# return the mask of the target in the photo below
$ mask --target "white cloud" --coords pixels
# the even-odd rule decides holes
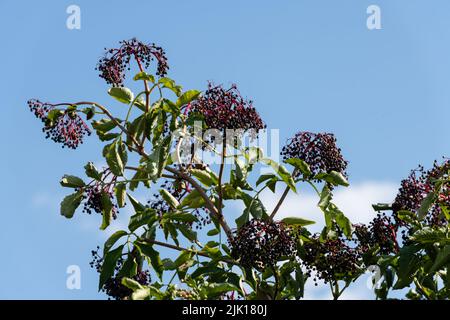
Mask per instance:
[[[396,184],[389,182],[384,182],[369,181],[352,185],[346,188],[340,187],[335,189],[334,194],[333,201],[353,223],[367,223],[376,215],[371,205],[380,202],[390,202],[394,199],[398,189]],[[316,221],[316,225],[310,227],[314,231],[319,231],[323,223],[323,214],[317,206],[319,199],[316,193],[310,190],[307,185],[302,185],[299,189],[298,194],[290,192],[277,213],[277,218],[281,218],[291,216],[297,216]],[[281,188],[275,194],[269,191],[262,193],[261,198],[270,213],[274,208],[278,200],[281,196],[282,191]]]

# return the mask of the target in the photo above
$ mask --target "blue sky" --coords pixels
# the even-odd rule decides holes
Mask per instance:
[[[3,44],[0,53],[2,75],[0,79],[3,124],[0,129],[3,137],[1,196],[2,200],[0,241],[5,245],[0,270],[0,298],[77,299],[104,298],[96,292],[97,274],[89,269],[90,250],[103,241],[106,235],[99,235],[97,218],[80,213],[70,222],[58,215],[58,204],[65,192],[57,183],[64,173],[80,174],[86,161],[101,161],[99,145],[93,138],[76,151],[66,150],[43,138],[40,124],[27,109],[26,100],[36,96],[46,101],[90,99],[105,103],[111,102],[106,93],[107,88],[93,68],[104,47],[114,47],[119,40],[136,37],[145,42],[155,42],[166,49],[171,68],[169,75],[186,88],[205,88],[207,79],[226,84],[237,83],[242,94],[252,99],[270,128],[278,128],[283,141],[298,130],[327,131],[335,133],[349,163],[350,182],[362,188],[353,190],[389,201],[401,178],[419,163],[431,164],[432,160],[448,154],[448,123],[450,116],[450,26],[448,1],[388,0],[231,1],[46,1],[32,2],[1,0],[0,32]],[[78,264],[82,270],[82,290],[66,290],[66,266]],[[371,3],[381,7],[382,31],[366,29],[366,9]],[[66,25],[66,7],[74,3],[81,7],[81,30],[67,30]],[[361,215],[371,215],[353,206],[351,194],[342,195],[343,205]],[[362,288],[359,297],[368,296]]]

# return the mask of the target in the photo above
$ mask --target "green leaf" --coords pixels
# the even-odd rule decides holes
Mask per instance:
[[[138,282],[135,280],[131,279],[127,277],[123,277],[121,281],[122,285],[123,285],[128,288],[132,290],[132,291],[136,291],[142,289],[144,289],[144,286],[143,286]]]
[[[180,205],[178,200],[168,191],[165,189],[160,189],[159,192],[165,201],[174,209],[178,207]]]
[[[345,216],[343,212],[338,209],[333,203],[330,207],[330,208],[334,213],[334,218],[339,227],[341,228],[345,236],[350,239],[352,237],[353,229],[352,224],[349,219]]]
[[[60,181],[61,186],[65,187],[76,188],[84,187],[85,185],[84,181],[80,178],[72,175],[64,175]]]
[[[332,198],[332,194],[330,188],[325,184],[322,190],[320,195],[320,199],[318,205],[318,207],[324,210],[328,207]]]
[[[133,77],[133,80],[137,81],[140,80],[151,81],[149,82],[155,83],[155,79],[153,75],[147,73],[143,71],[138,73]]]
[[[130,254],[129,253],[128,257],[123,264],[117,275],[119,277],[132,277],[136,275],[137,273],[138,265],[134,256]]]
[[[207,286],[202,287],[201,292],[201,294],[205,295],[206,297],[211,298],[217,297],[227,292],[232,291],[239,291],[239,287],[238,289],[235,285],[228,283],[212,283]]]
[[[176,85],[175,81],[171,79],[166,77],[163,77],[159,79],[158,83],[161,84],[162,84],[163,87],[168,89],[175,93],[178,96],[180,96],[182,88],[178,85]]]
[[[94,129],[98,132],[106,133],[113,129],[117,126],[117,122],[107,118],[96,121],[92,121],[92,125]]]
[[[295,183],[291,175],[287,169],[283,166],[279,164],[271,159],[267,158],[260,160],[265,164],[271,166],[282,180],[296,193],[296,188]]]
[[[116,197],[117,204],[119,208],[123,208],[125,206],[126,196],[126,184],[124,183],[117,183],[114,188]]]
[[[383,211],[392,210],[392,205],[384,203],[376,203],[378,204],[373,204],[372,206],[375,211]]]
[[[188,213],[176,213],[174,214],[166,214],[164,217],[171,220],[183,222],[188,222],[190,223],[198,221],[198,219],[195,215]]]
[[[242,198],[246,207],[245,211],[249,212],[254,218],[259,219],[264,219],[268,217],[267,212],[267,211],[261,200],[257,197],[256,198],[249,195],[245,193],[242,193]]]
[[[131,216],[128,227],[131,232],[133,232],[138,228],[144,225],[151,225],[157,221],[156,211],[152,209],[148,208],[144,210],[137,212],[135,215]]]
[[[84,167],[86,175],[91,178],[95,179],[95,180],[99,181],[102,179],[102,175],[97,169],[92,162],[88,162]]]
[[[121,176],[123,175],[124,165],[122,159],[119,154],[117,147],[117,142],[115,141],[107,147],[107,152],[105,157],[108,165],[112,173],[117,176]]]
[[[343,186],[349,186],[349,184],[347,180],[343,174],[339,172],[333,171],[332,171],[329,173],[324,175],[323,180],[324,180],[336,186],[340,185]]]
[[[214,184],[214,182],[211,175],[208,171],[204,170],[196,169],[191,169],[190,171],[194,177],[195,177],[204,185],[208,187],[209,187]]]
[[[184,197],[180,205],[180,207],[184,207],[197,208],[203,207],[205,205],[205,201],[197,189],[193,189],[186,197]]]
[[[267,180],[273,179],[275,178],[276,180],[276,176],[274,174],[270,173],[271,174],[264,174],[259,177],[256,182],[256,186],[257,186],[263,182]]]
[[[313,221],[305,219],[298,217],[287,217],[281,220],[281,221],[286,224],[289,225],[296,225],[305,226],[313,224],[315,224],[315,221]]]
[[[424,200],[422,202],[420,207],[417,212],[419,220],[420,219],[421,220],[425,218],[432,206],[436,200],[437,197],[435,192],[432,192],[428,193]]]
[[[197,232],[193,231],[192,228],[184,224],[177,224],[176,227],[183,235],[185,237],[192,242],[196,241],[197,239]]]
[[[311,172],[310,167],[304,160],[296,158],[291,158],[286,160],[285,161],[285,162],[293,166],[303,174],[303,176],[307,177],[311,176],[312,173]]]
[[[398,278],[397,282],[394,286],[394,289],[401,289],[409,285],[412,281],[417,268],[419,265],[420,258],[415,253],[420,249],[415,246],[406,246],[401,249],[399,254],[398,265],[398,269],[397,274]]]
[[[125,87],[113,87],[108,90],[108,94],[120,102],[127,104],[129,104],[134,100],[134,96],[133,92],[129,89]]]
[[[447,245],[440,249],[429,272],[430,274],[439,270],[450,262],[450,245]],[[446,272],[450,272],[448,268]]]
[[[139,201],[129,194],[127,194],[128,197],[135,211],[136,212],[143,211],[147,208],[144,205],[139,202]]]
[[[447,236],[445,228],[433,229],[429,227],[426,227],[422,229],[417,231],[411,236],[411,240],[412,240],[419,243],[426,244],[441,243],[445,244],[446,243],[450,243],[450,239]]]
[[[108,279],[110,279],[114,274],[115,268],[118,260],[121,256],[124,245],[122,245],[117,248],[113,250],[108,252],[103,258],[104,259],[101,268],[99,283],[99,286],[98,288],[100,291]]]
[[[208,236],[212,236],[216,235],[220,233],[220,229],[219,231],[216,227],[215,229],[209,230],[207,233]]]
[[[112,219],[112,213],[113,205],[109,194],[103,191],[102,191],[101,195],[102,215],[102,224],[100,227],[101,230],[105,230],[109,225]]]
[[[246,223],[249,221],[249,212],[248,210],[244,210],[243,214],[240,216],[235,220],[237,228],[239,229],[240,228]]]
[[[72,218],[76,210],[80,204],[83,198],[83,192],[79,191],[65,197],[61,203],[60,208],[60,213],[67,218]]]
[[[139,249],[142,254],[150,258],[151,264],[159,278],[162,280],[162,276],[164,268],[162,261],[161,261],[159,253],[155,250],[154,250],[152,245],[144,242],[137,241],[136,243],[135,241],[135,246]]]
[[[105,256],[110,250],[115,243],[122,237],[128,235],[128,233],[127,232],[123,230],[118,230],[120,231],[117,231],[109,237],[106,241],[104,245],[103,255]]]
[[[194,100],[199,96],[201,92],[196,90],[191,90],[184,92],[178,99],[175,105],[179,108],[189,103]]]

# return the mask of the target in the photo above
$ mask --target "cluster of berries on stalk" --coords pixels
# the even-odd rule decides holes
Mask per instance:
[[[46,139],[50,139],[57,143],[61,143],[63,148],[67,147],[75,150],[83,141],[84,135],[91,135],[91,130],[75,110],[64,110],[56,109],[57,105],[42,102],[36,99],[32,99],[27,102],[31,112],[45,124],[42,130],[46,135]]]
[[[361,252],[357,249],[351,246],[343,239],[339,237],[335,239],[326,239],[322,241],[319,234],[314,234],[309,240],[305,242],[303,247],[302,262],[306,269],[306,273],[309,278],[314,272],[314,280],[316,287],[318,284],[318,280],[321,279],[326,283],[338,280],[348,280],[350,279],[361,270],[362,263],[361,256]]]
[[[117,300],[121,300],[128,299],[132,293],[132,290],[125,286],[121,282],[123,277],[119,276],[118,274],[122,267],[124,263],[124,258],[120,257],[117,262],[114,271],[115,275],[108,279],[107,279],[101,290],[107,294],[111,298]],[[98,245],[96,249],[91,251],[92,257],[92,261],[90,262],[90,266],[95,269],[100,274],[104,260],[99,254],[100,247]],[[151,277],[149,271],[138,270],[136,274],[131,278],[139,283],[144,286],[151,284]]]
[[[376,246],[378,246],[380,253],[386,255],[398,252],[399,248],[397,238],[398,226],[393,219],[385,214],[379,213],[368,225],[360,224],[354,225],[354,237],[358,246],[358,249],[363,253]]]
[[[425,217],[425,220],[429,226],[440,226],[447,223],[445,217],[444,219],[441,206],[450,207],[450,182],[448,182],[448,178],[450,169],[450,160],[445,159],[443,163],[434,162],[433,167],[429,170],[425,170],[423,166],[420,166],[411,172],[407,179],[405,179],[401,182],[401,186],[392,206],[395,217],[400,225],[405,224],[397,217],[397,213],[401,210],[406,210],[417,213],[423,201],[429,193],[435,190],[436,183],[439,178],[447,178],[447,182],[443,183],[438,193],[436,201],[431,207]]]
[[[295,158],[305,161],[310,167],[312,174],[315,175],[322,171],[328,173],[331,171],[335,171],[347,176],[346,171],[348,163],[343,157],[341,153],[341,149],[337,147],[335,135],[328,133],[298,132],[293,138],[289,139],[287,145],[283,147],[281,154],[284,160]]]
[[[209,129],[214,129],[219,130],[222,134],[226,134],[226,130],[234,130],[244,132],[248,132],[253,138],[257,133],[257,131],[266,128],[266,126],[254,107],[252,101],[245,100],[241,95],[235,84],[228,89],[224,89],[222,85],[215,85],[209,82],[208,88],[203,95],[191,103],[189,112],[199,114],[203,117],[206,124]]]
[[[296,240],[293,236],[289,227],[285,226],[283,222],[278,222],[266,221],[258,219],[252,219],[239,228],[235,233],[235,237],[230,243],[232,250],[232,255],[235,259],[239,260],[242,265],[248,267],[254,267],[262,270],[268,267],[274,266],[280,258],[284,256],[291,257],[296,254]]]
[[[86,187],[82,190],[84,191],[83,198],[84,199],[83,212],[90,214],[93,212],[97,213],[102,214],[106,207],[110,206],[111,214],[112,218],[115,219],[117,218],[118,210],[118,206],[112,202],[114,196],[110,186],[106,185],[102,186],[99,182],[93,186]]]
[[[96,69],[100,72],[99,76],[105,80],[109,84],[115,86],[122,86],[125,79],[125,74],[126,70],[130,70],[130,61],[133,57],[135,59],[140,69],[148,68],[151,62],[156,59],[157,63],[157,67],[156,74],[162,77],[166,75],[169,68],[164,50],[160,47],[153,44],[145,44],[134,38],[133,39],[121,41],[119,48],[105,49],[106,53],[99,61]]]

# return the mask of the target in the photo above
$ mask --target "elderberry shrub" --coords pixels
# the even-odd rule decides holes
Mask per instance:
[[[99,76],[105,80],[109,84],[115,86],[122,86],[125,79],[125,71],[130,69],[130,62],[131,58],[135,59],[141,69],[144,68],[148,68],[151,62],[156,58],[157,64],[156,74],[162,77],[166,75],[169,68],[164,50],[154,44],[145,44],[134,38],[128,40],[120,41],[120,48],[105,49],[104,57],[100,59],[96,68],[100,72]]]
[[[274,266],[279,259],[284,256],[290,257],[296,255],[296,240],[292,235],[290,229],[281,222],[273,222],[256,219],[252,219],[245,224],[235,232],[235,236],[231,243],[232,255],[235,259],[239,260],[240,264],[246,267],[253,267],[262,270],[268,267]]]
[[[83,139],[85,135],[90,135],[91,131],[87,125],[77,113],[73,110],[60,110],[56,108],[56,105],[48,103],[44,103],[36,99],[32,99],[27,102],[30,109],[38,119],[40,119],[44,124],[42,131],[46,133],[45,139],[51,138],[50,139],[57,143],[63,143],[62,148],[67,147],[75,150],[79,145],[83,143]]]
[[[420,166],[416,169],[411,171],[410,175],[406,179],[402,180],[400,188],[392,206],[394,215],[399,224],[403,225],[405,224],[402,220],[398,219],[397,213],[401,210],[406,210],[417,213],[424,199],[435,187],[436,180],[442,177],[448,177],[450,166],[450,160],[446,159],[441,165],[436,160],[433,164],[433,167],[429,170],[425,170],[423,166]],[[450,183],[447,181],[442,187],[435,203],[430,208],[425,218],[425,222],[432,227],[441,226],[448,223],[443,214],[441,206],[450,207]]]
[[[326,283],[339,280],[345,281],[354,279],[355,275],[361,272],[363,265],[361,252],[356,248],[352,247],[341,238],[333,239],[328,239],[321,241],[319,234],[315,234],[304,244],[301,257],[302,263],[306,269],[306,273],[309,278],[314,272],[314,282],[317,287],[319,278]]]
[[[252,137],[256,136],[257,131],[266,128],[266,126],[253,106],[253,102],[244,99],[234,83],[229,89],[224,89],[222,85],[215,85],[210,82],[207,89],[204,94],[194,101],[189,106],[189,114],[201,114],[208,129],[218,129],[222,134],[226,134],[226,129],[230,130],[247,131]]]
[[[321,172],[328,172],[335,171],[340,173],[347,177],[346,170],[348,163],[343,157],[341,153],[341,149],[337,147],[335,135],[328,133],[298,132],[293,138],[289,139],[287,144],[282,149],[281,154],[284,160],[295,158],[305,161],[310,167],[312,174],[315,175]]]
[[[129,298],[133,291],[125,286],[121,282],[123,277],[118,276],[117,274],[123,266],[124,260],[123,258],[119,258],[116,264],[114,271],[115,275],[108,279],[107,279],[104,285],[101,289],[104,292],[111,298],[118,300],[123,300]],[[100,247],[98,245],[96,249],[91,251],[92,256],[92,260],[90,263],[91,268],[95,268],[98,273],[100,274],[103,262],[103,258],[99,254]],[[138,270],[136,275],[131,278],[144,286],[151,284],[151,277],[149,271]]]

